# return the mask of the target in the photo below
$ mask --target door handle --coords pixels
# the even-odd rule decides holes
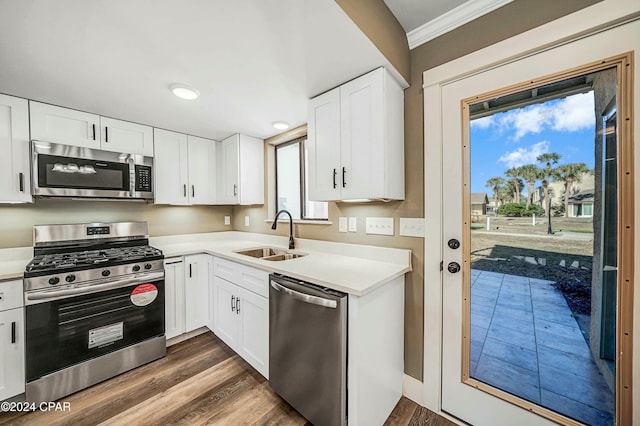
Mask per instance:
[[[333,187],[334,189],[337,188],[336,178],[337,174],[337,171],[334,167],[333,172]]]
[[[231,296],[231,308],[232,312],[234,312],[236,304],[235,301],[235,296]]]
[[[450,262],[447,266],[448,271],[453,274],[456,273],[458,273],[461,269],[461,265],[456,262]]]
[[[238,298],[236,298],[236,314],[239,314],[240,312],[240,299]]]
[[[12,322],[11,327],[11,344],[15,344],[16,342],[16,322]]]
[[[342,167],[342,187],[345,188],[346,186],[346,182],[345,178],[346,172],[346,167]]]
[[[19,175],[19,190],[20,192],[24,192],[24,173],[20,172]]]

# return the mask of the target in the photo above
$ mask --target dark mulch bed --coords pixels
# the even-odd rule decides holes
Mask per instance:
[[[584,315],[591,315],[591,279],[590,275],[588,283],[584,282],[578,277],[562,280],[553,284],[556,289],[562,292],[572,312]]]

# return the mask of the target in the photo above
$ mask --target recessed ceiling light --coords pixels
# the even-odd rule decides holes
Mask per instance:
[[[290,127],[288,123],[280,121],[278,121],[272,123],[273,127],[278,130],[285,130],[289,128]]]
[[[182,99],[191,100],[197,99],[201,95],[198,91],[187,86],[182,84],[171,84],[170,88],[174,95]]]

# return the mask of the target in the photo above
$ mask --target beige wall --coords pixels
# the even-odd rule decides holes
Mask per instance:
[[[231,230],[231,226],[224,226],[224,216],[232,214],[232,206],[159,206],[136,202],[120,202],[61,200],[37,199],[34,204],[12,205],[0,205],[0,248],[31,246],[33,224],[79,223],[103,221],[148,221],[150,236],[172,235]]]

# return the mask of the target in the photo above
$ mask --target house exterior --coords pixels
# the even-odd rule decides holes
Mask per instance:
[[[471,193],[471,211],[472,217],[487,215],[487,208],[489,204],[488,196],[486,192],[481,192],[477,193]]]
[[[586,195],[591,194],[591,204],[593,204],[593,197],[595,185],[595,175],[592,173],[583,173],[579,181],[573,183],[569,200],[569,205],[589,204],[588,196],[585,200]],[[563,205],[564,201],[564,182],[556,181],[552,181],[549,187],[549,195],[551,198],[551,205],[556,206]],[[544,191],[542,186],[537,186],[534,192],[533,203],[545,208],[547,203],[544,199]],[[572,207],[570,206],[569,217],[577,217],[572,212]],[[582,212],[581,216],[587,216],[588,214]],[[588,213],[588,206],[586,210]]]

